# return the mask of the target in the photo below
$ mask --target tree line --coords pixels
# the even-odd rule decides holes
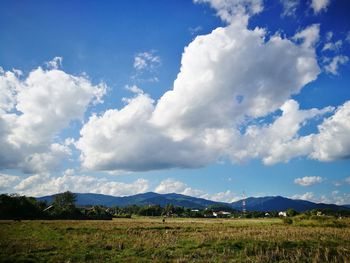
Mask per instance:
[[[164,207],[157,205],[145,205],[143,206],[131,205],[123,207],[88,206],[76,207],[76,195],[68,191],[63,193],[55,195],[52,204],[45,201],[40,201],[35,198],[23,196],[15,194],[0,194],[0,219],[12,219],[16,220],[31,219],[92,219],[97,220],[101,219],[106,220],[114,218],[130,218],[133,216],[150,216],[181,217],[206,218],[215,217],[253,218],[272,217],[279,217],[278,212],[274,211],[264,212],[254,211],[244,212],[236,210],[229,206],[222,204],[211,205],[204,209],[192,209],[168,204]],[[350,211],[342,211],[340,215],[338,211],[326,210],[313,210],[302,213],[311,216],[321,212],[322,214],[336,216],[350,216]],[[289,209],[285,212],[288,217],[292,217],[300,214],[293,209]],[[219,213],[224,211],[227,213]]]
[[[63,193],[55,195],[52,204],[49,204],[45,201],[38,201],[36,198],[23,196],[15,194],[0,194],[0,219],[12,219],[16,220],[31,219],[112,219],[112,215],[101,208],[79,208],[75,206],[76,199],[76,195],[68,191]]]

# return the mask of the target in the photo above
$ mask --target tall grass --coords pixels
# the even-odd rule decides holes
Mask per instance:
[[[168,219],[164,225],[160,218],[138,218],[136,219],[118,219],[111,221],[24,221],[20,222],[6,221],[0,221],[0,262],[7,262],[155,262],[350,262],[350,219],[342,220],[344,226],[340,228],[332,225],[316,225],[308,226],[295,224],[287,225],[278,219],[181,219]]]

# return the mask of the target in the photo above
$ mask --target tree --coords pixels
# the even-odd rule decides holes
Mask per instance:
[[[34,219],[45,218],[46,216],[42,211],[44,206],[42,202],[37,202],[35,198],[22,196],[14,194],[10,195],[4,194],[0,194],[0,219]]]
[[[148,205],[143,207],[139,210],[139,214],[143,216],[160,216],[162,213],[162,208],[158,205]]]
[[[163,210],[163,214],[167,216],[170,216],[174,214],[174,205],[170,204],[167,204]]]
[[[75,207],[76,198],[77,198],[76,194],[73,193],[69,191],[66,191],[66,192],[55,195],[53,203],[57,208],[64,208]]]
[[[54,200],[53,203],[54,209],[50,211],[50,216],[54,218],[61,219],[81,219],[85,216],[81,213],[80,209],[76,208],[75,204],[76,200],[76,194],[68,191],[67,192],[61,193],[54,196]]]
[[[286,211],[287,215],[287,216],[292,217],[297,215],[299,213],[297,211],[291,208],[290,208]]]

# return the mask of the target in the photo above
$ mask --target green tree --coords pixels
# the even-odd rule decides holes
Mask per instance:
[[[170,204],[167,204],[163,210],[163,214],[167,216],[170,216],[174,214],[174,205]]]
[[[290,208],[286,211],[287,215],[287,216],[292,217],[297,215],[299,213],[297,211],[291,208]]]
[[[81,213],[80,209],[76,208],[75,204],[76,200],[76,194],[68,191],[67,192],[61,193],[54,196],[53,204],[54,208],[53,210],[49,212],[51,217],[53,218],[62,219],[81,219],[85,216]]]
[[[43,212],[43,208],[46,206],[41,202],[37,202],[35,198],[22,196],[14,194],[10,195],[4,194],[0,194],[0,219],[35,219],[44,218],[47,216]]]
[[[139,214],[143,216],[160,216],[162,214],[163,210],[159,205],[147,205],[149,206],[144,206],[139,210]]]
[[[62,208],[75,207],[76,198],[77,198],[76,194],[73,193],[69,191],[66,191],[66,192],[55,195],[53,203],[57,208]]]

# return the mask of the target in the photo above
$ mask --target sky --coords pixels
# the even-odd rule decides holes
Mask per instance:
[[[1,2],[0,15],[0,192],[40,196],[66,191],[123,196],[152,191],[159,193],[179,193],[217,201],[232,202],[247,196],[280,196],[326,203],[350,204],[350,18],[348,14],[350,2],[346,0],[232,0],[70,1],[20,1],[6,0]]]

